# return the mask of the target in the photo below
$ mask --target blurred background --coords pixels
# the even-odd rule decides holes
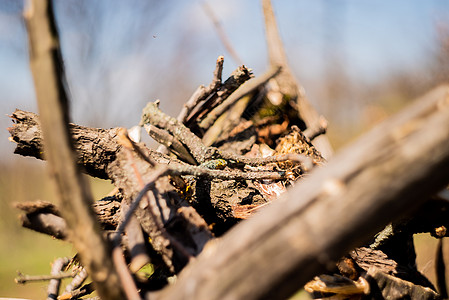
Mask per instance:
[[[57,20],[72,99],[71,104],[72,121],[82,125],[106,128],[121,126],[129,128],[139,122],[141,110],[148,101],[160,100],[163,111],[175,116],[198,85],[210,83],[217,56],[225,56],[224,79],[240,64],[226,50],[213,24],[219,22],[240,60],[258,76],[268,68],[268,62],[261,5],[259,1],[217,0],[192,1],[120,0],[68,0],[55,2]],[[449,71],[449,2],[444,0],[423,1],[415,0],[380,1],[320,0],[273,0],[274,9],[291,68],[313,104],[329,121],[329,137],[334,147],[338,149],[430,89],[446,81]],[[0,0],[0,190],[0,297],[44,298],[46,283],[33,283],[18,287],[13,281],[17,270],[27,274],[47,274],[54,257],[73,255],[74,251],[69,245],[20,228],[16,211],[11,203],[40,199],[57,202],[46,174],[45,164],[34,159],[14,156],[14,143],[9,142],[6,128],[13,125],[8,116],[17,108],[37,112],[31,75],[29,70],[26,30],[22,18],[23,0]],[[434,240],[424,235],[417,242],[419,267],[433,280]],[[94,197],[99,199],[113,188],[107,181],[91,180]]]

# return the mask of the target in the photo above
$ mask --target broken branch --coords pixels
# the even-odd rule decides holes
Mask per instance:
[[[236,90],[222,103],[215,108],[203,119],[199,125],[203,130],[208,130],[214,123],[218,118],[240,99],[246,95],[247,95],[266,83],[269,80],[278,74],[281,70],[281,66],[272,66],[270,69],[260,76],[251,79],[244,83]]]
[[[62,273],[47,275],[25,275],[21,273],[18,274],[18,277],[15,278],[15,282],[19,284],[25,284],[29,282],[38,281],[48,281],[54,279],[61,279],[74,277],[74,273],[72,272],[60,272]]]
[[[215,92],[221,87],[222,81],[222,73],[224,60],[224,56],[219,56],[217,59],[212,81],[207,88],[201,85],[192,95],[188,101],[184,105],[182,109],[177,118],[180,122],[185,123],[188,117],[192,111],[199,103],[207,98],[211,94]]]

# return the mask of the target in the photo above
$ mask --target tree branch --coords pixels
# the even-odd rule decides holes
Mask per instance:
[[[362,244],[388,222],[405,214],[425,200],[427,196],[441,190],[449,180],[449,175],[446,171],[449,166],[449,104],[447,98],[449,87],[443,86],[427,94],[411,107],[374,129],[329,161],[327,165],[313,170],[307,178],[298,183],[283,197],[260,211],[250,219],[238,225],[221,239],[211,243],[201,255],[178,276],[177,282],[158,295],[157,299],[222,299],[226,298],[241,299],[283,299],[290,295],[314,276],[334,266],[334,262],[353,248]]]
[[[222,84],[222,73],[224,61],[224,56],[218,56],[216,63],[216,67],[214,71],[214,75],[212,80],[208,87],[201,85],[184,105],[182,109],[177,118],[180,122],[185,123],[188,117],[192,111],[198,104],[220,88]]]
[[[67,86],[53,11],[52,2],[47,0],[30,1],[24,15],[29,38],[30,58],[30,65],[33,76],[39,111],[42,117],[41,124],[44,137],[44,144],[45,156],[48,161],[61,201],[62,212],[71,230],[71,235],[75,246],[79,252],[83,264],[89,272],[101,297],[107,299],[122,299],[122,293],[117,276],[112,265],[107,246],[101,235],[99,225],[91,208],[92,197],[84,180],[75,162],[75,157],[68,125],[68,103]]]
[[[305,124],[307,128],[302,128],[314,133],[319,132],[323,122],[324,117],[320,116],[310,103],[305,94],[303,88],[294,77],[289,67],[286,55],[278,29],[273,9],[271,4],[271,0],[262,0],[262,4],[265,23],[267,44],[269,57],[270,65],[275,66],[281,66],[282,70],[280,74],[273,79],[275,85],[280,89],[274,93],[280,93],[280,99],[294,99],[296,102],[296,109],[300,118]],[[316,137],[313,144],[327,160],[331,156],[333,151],[328,139],[323,135]]]
[[[65,273],[60,272],[62,273],[47,275],[26,275],[19,273],[17,278],[15,278],[15,282],[19,284],[24,284],[28,282],[37,281],[48,281],[54,279],[61,279],[74,277],[74,273],[72,272],[63,272]]]
[[[190,128],[196,123],[198,123],[213,109],[220,104],[226,99],[240,86],[246,81],[250,79],[252,75],[252,70],[242,65],[232,72],[229,78],[221,85],[219,89],[212,93],[203,101],[198,103],[195,108],[193,108],[189,116],[186,118],[184,123]]]
[[[108,164],[115,160],[117,153],[121,147],[117,142],[117,134],[118,128],[108,129],[100,129],[81,126],[73,124],[69,124],[69,129],[71,133],[78,165],[83,166],[82,170],[92,176],[104,179],[109,179],[106,170]],[[16,147],[13,153],[25,156],[31,156],[40,159],[44,159],[44,146],[41,125],[41,121],[37,114],[16,109],[12,114],[11,117],[15,125],[7,129],[11,135],[10,140],[16,143]]]
[[[51,279],[48,285],[47,290],[47,300],[55,300],[59,294],[59,291],[62,277],[59,278],[55,278]],[[70,258],[58,258],[53,262],[51,271],[51,275],[55,276],[60,275],[65,266],[70,262]]]
[[[236,64],[241,65],[243,65],[243,62],[233,47],[228,36],[223,28],[222,24],[220,22],[212,9],[207,3],[206,1],[202,1],[202,6],[206,14],[211,20],[217,33],[220,40],[224,46],[227,51],[230,55]]]
[[[219,105],[208,114],[202,121],[199,125],[202,129],[207,130],[212,126],[219,116],[220,116],[225,112],[240,99],[246,95],[252,92],[261,86],[265,84],[269,80],[275,76],[281,71],[281,67],[277,66],[273,66],[265,73],[258,77],[253,78],[244,83],[227,98],[224,102]]]

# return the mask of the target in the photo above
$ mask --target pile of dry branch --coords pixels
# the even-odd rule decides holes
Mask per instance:
[[[79,254],[75,259],[59,259],[54,262],[48,291],[49,299],[76,299],[97,290],[99,297],[106,299],[186,299],[283,299],[303,287],[315,297],[337,296],[341,299],[369,299],[388,298],[437,299],[445,296],[444,276],[440,276],[439,293],[416,268],[412,234],[427,231],[439,238],[446,236],[448,203],[440,197],[431,197],[449,182],[449,174],[444,171],[449,165],[449,87],[442,87],[430,93],[407,110],[380,126],[327,162],[332,152],[325,134],[326,122],[311,107],[288,68],[278,35],[269,1],[264,1],[271,66],[265,74],[255,78],[248,67],[240,66],[226,80],[222,80],[223,57],[218,58],[211,83],[196,90],[176,119],[159,110],[158,101],[149,103],[143,110],[139,126],[129,131],[123,128],[95,129],[68,123],[67,98],[64,88],[64,75],[57,43],[45,42],[58,40],[51,7],[46,1],[33,1],[34,8],[25,14],[30,38],[30,60],[35,82],[40,114],[17,110],[11,115],[14,125],[8,129],[16,146],[15,153],[47,160],[62,199],[59,206],[40,201],[20,204],[23,226],[73,243]],[[117,188],[115,193],[93,202],[79,169],[91,176],[110,180]],[[141,128],[162,145],[157,150],[150,149],[140,142]],[[75,277],[63,293],[59,292],[60,280],[66,277]],[[21,275],[17,280],[22,283],[34,279]],[[89,274],[93,283],[83,284]]]

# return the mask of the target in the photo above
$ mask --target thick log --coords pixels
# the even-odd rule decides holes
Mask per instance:
[[[307,178],[297,184],[283,197],[248,220],[236,226],[221,239],[209,243],[197,260],[182,271],[176,283],[157,295],[156,299],[284,299],[293,293],[314,276],[335,266],[335,261],[353,248],[362,244],[389,222],[407,213],[425,200],[427,196],[443,188],[449,181],[449,98],[449,86],[443,86],[432,91],[407,109],[380,125],[332,158],[326,166],[313,170]]]
[[[23,227],[42,233],[46,234],[58,239],[67,239],[69,235],[66,221],[61,216],[59,209],[53,204],[49,202],[39,200],[34,202],[16,203],[14,206],[25,213],[19,217]],[[115,229],[118,223],[119,214],[117,212],[120,208],[120,203],[116,197],[106,197],[93,203],[93,209],[96,213],[102,229],[107,230]]]
[[[81,126],[74,124],[70,124],[70,129],[72,133],[74,141],[74,147],[78,155],[77,163],[85,172],[91,176],[107,179],[111,179],[116,186],[129,192],[129,195],[136,195],[139,191],[139,185],[135,182],[127,182],[124,170],[126,169],[123,165],[130,164],[125,161],[119,161],[124,159],[127,155],[123,153],[123,148],[118,142],[117,133],[120,128],[104,129],[98,129]],[[39,116],[35,113],[19,110],[18,109],[12,113],[11,117],[15,124],[8,129],[11,135],[10,139],[17,144],[14,153],[22,155],[35,157],[39,159],[43,159],[43,139]],[[181,169],[190,166],[180,161],[140,145],[145,154],[150,157],[158,163],[175,167]],[[229,210],[218,203],[214,203],[212,208],[203,202],[199,205],[208,211],[209,217],[213,215],[228,216],[225,212]],[[240,202],[242,198],[248,195],[246,189],[242,192],[234,193],[235,197],[231,204]],[[232,224],[236,221],[231,215],[224,219],[218,220],[215,218],[211,223],[223,223]],[[140,158],[136,158],[144,173],[151,171],[147,163]],[[219,189],[216,196],[210,195],[214,198],[223,198]],[[209,197],[209,193],[204,194],[202,190],[202,198]],[[133,174],[128,180],[137,180]],[[217,173],[221,170],[208,170]],[[226,230],[231,225],[226,225]]]
[[[116,156],[121,147],[117,142],[117,132],[118,128],[104,129],[91,128],[73,124],[69,124],[69,129],[72,135],[73,146],[77,155],[77,163],[85,172],[94,177],[105,179],[109,178],[106,171],[107,166],[116,159]],[[39,118],[37,114],[16,109],[11,116],[16,124],[8,129],[11,135],[11,140],[17,143],[14,153],[26,156],[31,156],[42,160],[44,151],[42,131]]]

